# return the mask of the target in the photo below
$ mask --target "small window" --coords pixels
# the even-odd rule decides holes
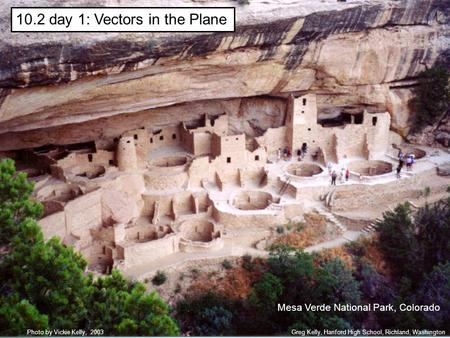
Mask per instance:
[[[307,102],[305,97],[304,99],[303,97],[303,105],[306,105],[306,101]]]
[[[231,157],[227,157],[227,163],[231,163]]]
[[[118,142],[118,138],[114,138],[113,140],[115,144],[116,143]]]
[[[153,143],[153,138],[150,138],[150,143]]]
[[[259,161],[260,158],[259,155],[255,155],[255,161]]]
[[[172,134],[172,139],[176,139],[176,134]]]
[[[308,131],[311,131],[311,128],[308,128]]]
[[[306,112],[302,111],[300,112],[303,114]]]
[[[240,138],[236,137],[236,141],[240,140],[238,139]]]
[[[138,135],[136,134],[134,134],[134,139],[137,140],[138,140]]]
[[[354,119],[354,123],[357,124],[363,124],[364,115],[362,113],[360,114],[356,114]]]
[[[377,122],[377,117],[372,117],[372,125],[375,126],[376,126]]]
[[[109,165],[113,166],[114,164],[114,160],[110,159],[112,160],[109,160]]]
[[[88,154],[88,158],[89,162],[92,162],[93,158],[93,155],[92,154]]]
[[[130,143],[130,140],[127,140],[127,143]]]
[[[164,140],[164,136],[161,135],[159,138],[159,140]]]

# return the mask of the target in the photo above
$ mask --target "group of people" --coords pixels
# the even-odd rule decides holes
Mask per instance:
[[[408,171],[412,170],[413,165],[415,162],[415,156],[413,153],[405,154],[400,150],[398,156],[399,162],[397,168],[396,167],[397,178],[400,178],[401,176],[401,171],[403,167],[405,164],[406,162],[406,168]]]
[[[347,182],[350,176],[350,172],[348,168],[344,169],[345,168],[341,168],[339,176],[340,180],[340,183],[344,183]],[[336,185],[336,181],[338,176],[338,172],[337,174],[336,170],[332,170],[331,165],[331,163],[328,163],[328,167],[327,165],[331,178],[331,185]]]

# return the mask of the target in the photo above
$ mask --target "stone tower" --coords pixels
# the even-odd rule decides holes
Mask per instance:
[[[137,157],[135,145],[134,140],[132,136],[124,136],[119,139],[117,150],[117,160],[118,166],[120,171],[133,171],[138,169],[137,161]]]
[[[287,135],[288,143],[293,154],[302,147],[303,143],[305,143],[309,146],[311,146],[311,140],[317,133],[316,126],[317,128],[317,114],[316,95],[312,94],[307,94],[296,98],[292,95],[288,98],[287,115],[287,119],[286,123],[287,129]]]

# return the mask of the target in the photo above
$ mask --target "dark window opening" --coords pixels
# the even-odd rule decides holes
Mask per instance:
[[[352,115],[347,113],[342,113],[342,119],[344,123],[351,123],[352,117]]]
[[[89,162],[92,162],[93,158],[93,155],[92,154],[88,154],[88,158]]]
[[[150,138],[150,143],[153,143],[153,138]]]
[[[313,140],[313,143],[315,143],[315,140]]]
[[[360,114],[356,114],[354,118],[355,124],[363,124],[363,119],[364,117],[362,113]]]
[[[136,134],[134,134],[134,139],[137,140],[138,140],[138,135]]]
[[[304,99],[303,97],[303,105],[306,105],[306,101],[307,102],[305,97]]]
[[[118,138],[114,138],[113,140],[115,144],[116,143],[118,142]]]
[[[227,157],[227,163],[231,163],[231,157]]]
[[[303,143],[302,145],[302,149],[307,149],[307,143]]]
[[[260,157],[259,159],[259,155],[255,155],[255,161],[259,161]]]
[[[302,111],[300,112],[303,114],[306,112]]]
[[[172,134],[172,139],[176,139],[176,134]]]
[[[377,117],[372,117],[372,125],[375,126],[376,126],[377,122]]]
[[[161,135],[159,138],[160,140],[164,140],[164,136]]]
[[[237,138],[236,136],[236,140],[239,140],[238,136]]]
[[[127,139],[127,143],[130,143],[132,141],[128,140]]]
[[[308,128],[308,131],[311,131],[311,128]]]
[[[114,160],[109,160],[109,165],[112,165],[110,166],[114,165]]]

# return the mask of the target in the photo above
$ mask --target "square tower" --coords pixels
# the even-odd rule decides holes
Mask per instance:
[[[317,115],[316,94],[307,94],[296,98],[291,95],[289,98],[287,109],[287,117],[286,122],[288,143],[293,153],[302,147],[303,143],[307,143],[316,129],[317,125]]]

